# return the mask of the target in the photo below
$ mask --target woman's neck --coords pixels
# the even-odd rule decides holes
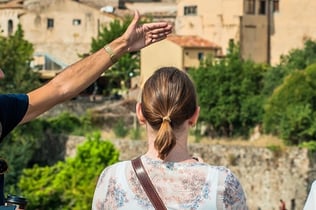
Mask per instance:
[[[182,162],[195,161],[189,153],[187,143],[188,135],[188,131],[183,130],[175,133],[176,139],[176,143],[173,149],[172,149],[164,160],[164,161],[177,162]],[[146,155],[151,158],[156,159],[160,159],[158,156],[158,152],[155,148],[154,143],[156,136],[156,132],[152,130],[147,128],[148,148]]]

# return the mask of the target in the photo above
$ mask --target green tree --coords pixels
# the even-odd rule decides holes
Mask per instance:
[[[287,76],[282,84],[275,90],[265,106],[264,125],[264,129],[267,133],[271,133],[280,137],[285,140],[286,143],[291,144],[299,144],[306,141],[311,141],[316,139],[316,79],[316,63],[308,67],[303,71],[296,71]]]
[[[24,168],[32,167],[35,163],[42,166],[55,164],[56,161],[64,159],[63,153],[65,149],[65,135],[72,133],[81,134],[91,132],[92,128],[91,121],[89,113],[82,116],[80,118],[72,114],[66,112],[54,117],[44,118],[39,118],[28,123],[21,125],[16,128],[7,136],[5,141],[1,144],[0,157],[5,157],[9,164],[9,171],[5,175],[5,179],[6,193],[18,193],[17,183]]]
[[[23,169],[29,166],[30,163],[35,152],[40,146],[45,137],[44,132],[43,125],[40,121],[36,120],[36,121],[21,125],[12,132],[6,137],[5,141],[1,143],[0,157],[4,157],[7,161],[9,165],[9,169],[5,176],[5,193],[18,193],[17,184]]]
[[[227,57],[218,61],[209,60],[201,64],[199,68],[190,70],[190,72],[195,82],[199,98],[199,102],[201,109],[200,113],[201,121],[203,121],[210,125],[211,135],[218,136],[233,136],[240,135],[247,136],[250,130],[257,124],[261,122],[263,111],[262,103],[263,99],[261,95],[263,84],[263,76],[265,71],[265,67],[261,65],[258,65],[250,61],[244,61],[239,58],[239,50],[237,46],[232,43],[230,45],[230,52]]]
[[[95,133],[92,135],[88,136],[86,141],[78,147],[76,156],[68,159],[64,162],[60,162],[50,167],[42,167],[36,166],[31,169],[25,169],[21,178],[18,184],[22,193],[29,201],[28,208],[33,209],[46,209],[50,210],[59,209],[69,210],[67,209],[80,210],[91,209],[91,205],[94,191],[98,177],[104,168],[117,162],[118,161],[119,153],[115,148],[113,144],[108,141],[102,141],[100,133]]]
[[[17,30],[12,36],[6,37],[0,37],[0,67],[2,68],[6,75],[5,79],[0,81],[0,93],[17,92],[27,92],[39,86],[39,76],[31,70],[30,65],[32,59],[33,53],[33,45],[24,39],[24,32],[19,24]]]
[[[99,87],[104,94],[107,95],[111,94],[113,89],[124,89],[130,87],[130,81],[131,77],[137,76],[139,73],[139,53],[128,53],[124,55],[119,59],[117,63],[112,66],[110,71],[106,71],[103,79],[106,82],[98,82],[104,87]],[[102,48],[107,43],[109,43],[119,36],[123,34],[127,28],[130,23],[132,19],[130,16],[126,16],[122,21],[118,20],[117,19],[113,21],[107,26],[102,29],[99,33],[97,37],[92,39],[91,50],[92,53]]]
[[[314,63],[316,63],[316,43],[314,40],[308,39],[304,42],[304,46],[301,50],[300,48],[291,50],[288,54],[288,55],[281,56],[281,64],[288,66],[288,68],[292,70],[292,71],[299,70],[303,70],[310,65]]]
[[[298,48],[292,50],[286,55],[281,56],[281,61],[278,65],[270,67],[266,74],[265,74],[263,94],[267,96],[270,96],[274,90],[276,88],[283,83],[285,77],[298,70],[304,70],[308,66],[316,62],[316,42],[310,39],[305,41],[303,49]]]

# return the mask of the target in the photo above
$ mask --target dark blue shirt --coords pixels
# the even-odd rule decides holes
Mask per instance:
[[[0,143],[1,143],[4,137],[17,126],[24,116],[27,110],[28,106],[28,96],[25,94],[0,94]],[[4,175],[0,175],[0,205],[4,205]],[[5,160],[5,157],[1,157],[4,158]]]

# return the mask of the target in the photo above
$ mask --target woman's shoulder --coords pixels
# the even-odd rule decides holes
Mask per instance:
[[[217,172],[218,176],[222,181],[227,183],[228,182],[238,182],[239,184],[239,181],[237,177],[232,170],[224,166],[219,166],[209,165],[208,167],[210,171],[210,173],[214,173],[215,170]]]
[[[106,167],[104,170],[105,171],[109,171],[107,172],[112,171],[120,170],[124,168],[125,168],[125,166],[130,162],[125,160],[124,161],[120,161],[111,165]]]
[[[228,168],[224,166],[218,165],[216,165],[204,164],[204,167],[208,169],[206,170],[209,170],[211,174],[212,173],[216,172],[221,176],[226,176],[232,173],[232,171]]]
[[[116,163],[115,163],[104,168],[103,171],[102,171],[100,176],[102,177],[103,176],[110,176],[110,175],[112,176],[116,174],[120,173],[125,170],[126,166],[127,165],[129,161],[120,161]]]

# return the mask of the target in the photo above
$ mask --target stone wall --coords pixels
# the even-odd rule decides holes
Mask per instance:
[[[304,204],[311,182],[316,176],[311,174],[312,168],[310,167],[315,167],[315,162],[311,161],[307,150],[294,147],[273,151],[267,148],[251,147],[247,146],[191,144],[190,147],[191,154],[196,154],[203,158],[204,162],[214,165],[222,165],[227,167],[233,171],[237,176],[242,184],[247,196],[250,210],[278,210],[279,200],[282,199],[286,202],[287,208],[293,210],[299,210],[303,209]],[[120,159],[127,160],[146,152],[146,141],[141,141],[117,140],[113,142],[121,152]]]
[[[282,199],[286,202],[287,209],[292,210],[302,210],[306,198],[312,181],[316,179],[316,156],[309,154],[307,150],[294,147],[288,147],[285,149],[277,149],[272,150],[267,148],[245,146],[202,144],[195,143],[190,145],[190,150],[194,155],[198,155],[203,158],[204,162],[214,165],[222,165],[227,167],[233,171],[237,176],[242,184],[247,196],[250,210],[278,210],[279,200]],[[130,159],[146,152],[146,141],[140,140],[114,140],[113,142],[120,151],[120,159],[125,160]],[[82,114],[88,109],[95,106],[94,102],[90,104],[86,103],[84,107],[78,104],[78,99],[75,103],[65,103],[60,110],[70,110]],[[66,144],[66,155],[74,155],[77,144],[83,142],[85,138],[79,137],[70,137]],[[106,110],[102,105],[97,109],[102,113],[113,113],[118,106],[116,102],[112,107],[117,107],[113,110],[106,106]],[[102,116],[108,120],[102,120],[103,124],[108,121],[114,122],[114,118],[118,118],[118,114],[110,119]],[[58,114],[57,110],[50,114]],[[121,115],[123,110],[118,109]]]

